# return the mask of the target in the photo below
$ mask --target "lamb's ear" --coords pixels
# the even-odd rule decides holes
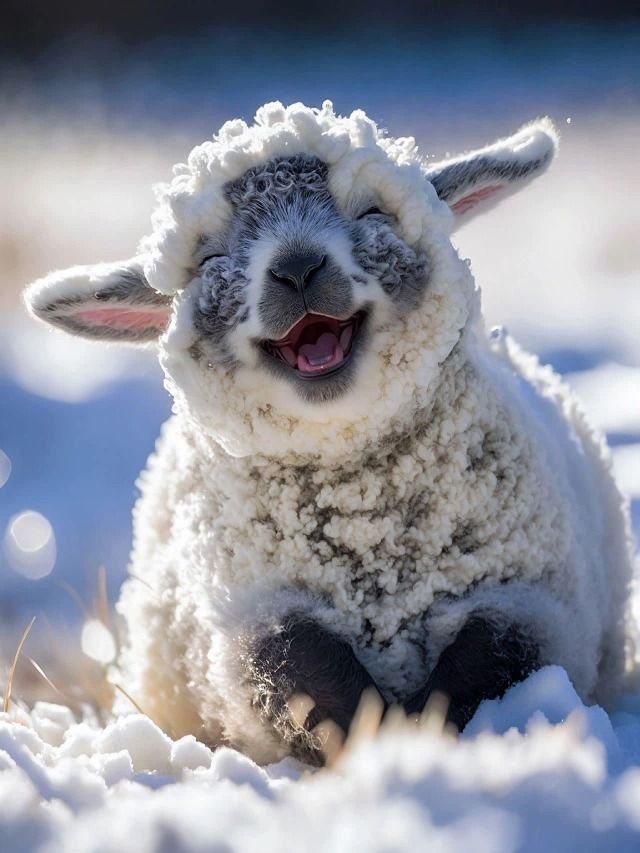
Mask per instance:
[[[157,293],[148,284],[143,273],[142,258],[138,257],[121,263],[80,266],[52,273],[31,285],[24,296],[27,306],[36,317],[74,334],[90,338],[135,343],[145,343],[158,337],[168,325],[172,298]]]
[[[558,135],[550,119],[543,118],[524,126],[514,135],[481,149],[458,156],[452,159],[428,166],[426,176],[435,189],[440,199],[447,203],[455,215],[457,224],[466,220],[476,213],[489,208],[499,201],[518,190],[534,178],[543,173],[556,154],[558,145]]]

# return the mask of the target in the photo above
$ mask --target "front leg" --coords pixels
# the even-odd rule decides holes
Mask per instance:
[[[426,684],[404,704],[407,713],[421,713],[430,695],[437,692],[444,695],[448,701],[447,721],[453,723],[459,731],[463,730],[483,700],[502,696],[509,687],[523,680],[540,665],[538,646],[523,628],[514,623],[506,624],[491,618],[488,613],[474,613],[468,619],[453,642],[443,651]]]
[[[289,743],[292,754],[309,763],[322,763],[322,758],[314,744],[311,732],[323,720],[333,720],[346,734],[365,689],[375,686],[373,679],[357,659],[349,643],[322,626],[308,614],[290,613],[271,632],[252,647],[244,657],[254,692],[254,704],[263,718],[269,721],[284,740]],[[289,701],[296,694],[307,694],[315,704],[306,717],[302,731],[292,717]]]

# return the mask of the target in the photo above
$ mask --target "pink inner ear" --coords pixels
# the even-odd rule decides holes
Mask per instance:
[[[489,185],[465,195],[453,204],[451,206],[452,211],[459,216],[467,212],[480,202],[485,200],[497,192],[502,189],[502,185]]]
[[[73,312],[73,317],[95,328],[106,328],[125,331],[140,332],[152,329],[160,331],[166,327],[169,315],[168,307],[110,307],[99,307],[79,310]]]

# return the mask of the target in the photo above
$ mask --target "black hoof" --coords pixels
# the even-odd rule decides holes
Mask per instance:
[[[304,734],[294,722],[287,703],[295,694],[307,694],[315,704],[308,714],[304,723],[304,730],[309,733],[323,720],[333,720],[346,735],[365,688],[375,686],[373,679],[357,659],[350,645],[305,615],[290,615],[279,630],[262,639],[250,656],[249,662],[256,694],[256,703],[264,717],[270,720],[281,735],[291,743],[292,753],[306,761],[323,763],[313,746],[313,738]]]

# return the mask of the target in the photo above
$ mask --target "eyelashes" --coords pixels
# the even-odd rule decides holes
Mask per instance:
[[[356,221],[365,219],[369,217],[376,217],[390,221],[395,221],[396,217],[392,214],[386,212],[376,206],[373,206],[356,216]]]
[[[229,257],[228,252],[218,251],[203,251],[200,255],[195,258],[195,267],[200,273],[204,273],[211,262],[220,261],[226,261]],[[217,269],[221,264],[215,264]]]
[[[384,212],[379,208],[375,206],[372,206],[362,213],[355,218],[362,219],[368,216],[378,215],[385,216]]]

